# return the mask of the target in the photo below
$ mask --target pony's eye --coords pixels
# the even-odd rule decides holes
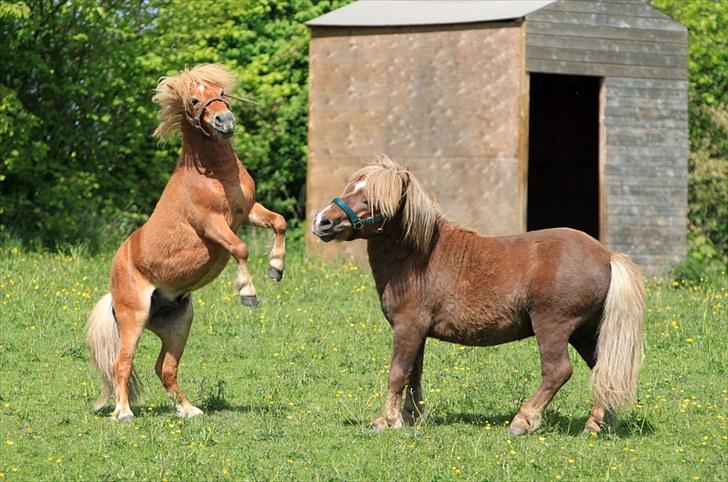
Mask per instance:
[[[364,201],[362,201],[365,206],[369,206],[369,203],[367,199],[366,198],[362,200]]]
[[[191,98],[191,103],[193,106],[199,103],[199,100],[194,98],[192,100]]]

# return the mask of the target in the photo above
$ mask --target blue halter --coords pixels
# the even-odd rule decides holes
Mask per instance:
[[[387,219],[382,215],[375,215],[365,219],[361,219],[348,205],[345,201],[338,197],[336,197],[331,201],[343,210],[352,225],[352,232],[349,240],[353,239],[355,232],[362,230],[365,226],[382,223]],[[380,233],[382,228],[380,227],[377,232]]]

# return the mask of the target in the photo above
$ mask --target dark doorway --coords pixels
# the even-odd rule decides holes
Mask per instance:
[[[530,79],[529,148],[527,229],[532,230],[555,227],[569,227],[582,230],[599,240],[599,97],[601,78],[597,77],[544,74],[531,73]]]

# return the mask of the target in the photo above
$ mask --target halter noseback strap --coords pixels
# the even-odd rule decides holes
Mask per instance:
[[[223,97],[219,96],[218,97],[214,97],[207,100],[197,109],[197,113],[194,117],[190,115],[188,111],[185,108],[185,115],[187,119],[191,125],[199,130],[208,137],[213,137],[203,127],[201,123],[201,119],[204,113],[207,108],[212,102],[219,101],[224,103],[229,110],[231,105]]]
[[[352,225],[352,232],[349,240],[353,239],[354,234],[358,231],[369,225],[383,223],[387,219],[382,215],[375,215],[368,218],[362,219],[349,207],[347,203],[337,196],[331,201],[343,210]]]

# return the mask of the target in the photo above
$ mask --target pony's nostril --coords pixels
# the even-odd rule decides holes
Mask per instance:
[[[318,227],[320,231],[325,231],[329,230],[333,227],[333,223],[328,218],[322,217],[321,216],[318,223]]]
[[[234,123],[234,117],[232,113],[230,112],[221,112],[214,115],[214,122],[222,124],[223,123]]]

